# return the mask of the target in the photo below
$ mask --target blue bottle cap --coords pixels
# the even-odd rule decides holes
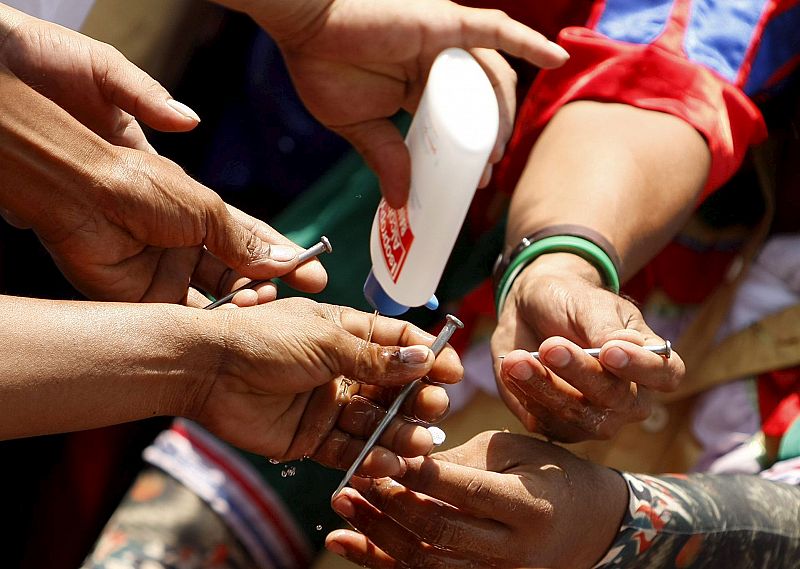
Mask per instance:
[[[377,310],[380,314],[388,316],[398,316],[405,313],[410,307],[397,302],[389,296],[380,284],[372,271],[370,271],[363,288],[364,296],[372,307]],[[429,309],[434,310],[440,305],[435,295],[424,305]]]

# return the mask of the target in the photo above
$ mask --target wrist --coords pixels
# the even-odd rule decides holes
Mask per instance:
[[[628,486],[621,474],[617,471],[594,463],[588,463],[593,472],[592,477],[593,483],[590,502],[585,510],[586,514],[586,519],[591,520],[590,525],[585,533],[588,541],[578,554],[580,557],[573,566],[590,568],[595,566],[615,543],[617,537],[628,506]]]
[[[497,315],[501,313],[506,300],[520,274],[531,264],[543,256],[558,253],[566,253],[583,258],[596,268],[601,275],[605,286],[615,294],[619,293],[619,265],[618,256],[612,245],[601,235],[588,227],[561,225],[544,229],[522,240],[510,253],[499,256],[493,269],[496,307]],[[569,233],[561,233],[562,229],[569,231]]]
[[[181,306],[167,305],[165,326],[174,331],[171,340],[175,347],[172,351],[178,355],[174,365],[181,379],[169,383],[163,391],[162,404],[169,414],[195,420],[202,415],[208,399],[220,374],[223,364],[231,360],[230,346],[236,343],[228,338],[229,323],[231,310],[217,310],[209,311]]]
[[[578,255],[566,252],[555,252],[540,256],[522,270],[516,280],[526,282],[537,282],[554,278],[580,279],[601,288],[605,285],[604,276],[595,265]]]

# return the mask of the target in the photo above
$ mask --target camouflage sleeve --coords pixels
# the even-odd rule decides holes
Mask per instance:
[[[709,568],[713,567],[740,568],[768,568],[775,569],[797,567],[800,559],[800,487],[766,480],[754,475],[671,475],[653,476],[622,473],[629,488],[629,506],[616,539],[607,553],[594,568]]]

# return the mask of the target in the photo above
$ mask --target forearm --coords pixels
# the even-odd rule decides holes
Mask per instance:
[[[550,225],[575,224],[590,227],[606,237],[616,249],[622,261],[621,280],[630,277],[670,240],[692,211],[705,182],[710,165],[710,155],[704,139],[693,127],[674,116],[624,105],[579,100],[564,106],[550,122],[535,145],[513,197],[506,240],[507,246],[514,247],[522,238]]]
[[[142,305],[39,300],[0,296],[0,345],[3,349],[0,370],[0,439],[92,428],[160,415],[189,415],[202,401],[215,368],[217,337],[203,334],[203,321],[221,316],[178,306],[157,304]]]
[[[652,568],[671,567],[768,567],[773,568],[794,567],[800,554],[800,487],[765,480],[756,476],[738,475],[644,476],[625,473],[630,492],[629,507],[616,540],[605,557],[596,567]]]

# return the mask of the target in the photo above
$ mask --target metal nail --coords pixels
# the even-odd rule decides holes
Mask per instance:
[[[385,416],[368,439],[359,455],[347,471],[344,477],[332,495],[332,500],[345,487],[362,463],[379,438],[397,414],[401,406],[420,381],[417,379],[406,385],[389,408]],[[453,315],[447,315],[445,325],[434,341],[430,348],[435,357],[442,351],[456,330],[464,327],[463,323]]]
[[[298,265],[312,258],[320,255],[324,253],[329,253],[333,250],[330,242],[327,237],[321,236],[319,242],[304,251],[298,255]],[[203,309],[210,310],[227,303],[231,301],[234,296],[239,292],[243,290],[251,289],[261,284],[269,281],[271,279],[264,279],[262,280],[252,280],[223,297],[205,306]]]

